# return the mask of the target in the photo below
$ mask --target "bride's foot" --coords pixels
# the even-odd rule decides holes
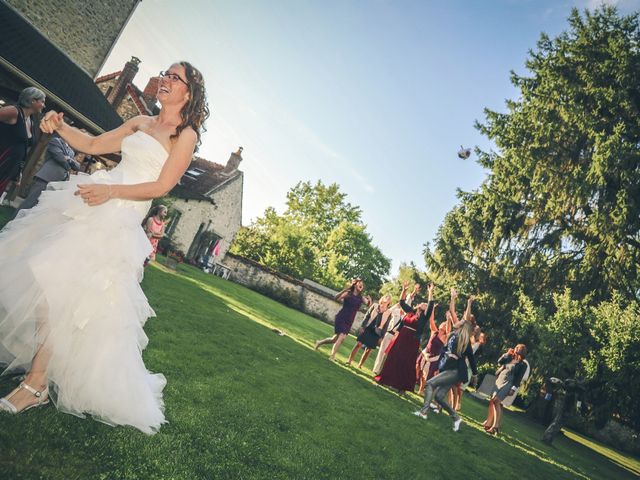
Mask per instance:
[[[4,410],[10,413],[16,414],[37,407],[43,406],[49,403],[48,394],[48,389],[46,386],[38,390],[25,382],[21,382],[20,385],[5,397],[0,399],[0,410]]]

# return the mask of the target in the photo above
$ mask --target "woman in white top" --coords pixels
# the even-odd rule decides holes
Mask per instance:
[[[166,381],[161,374],[150,374],[142,360],[141,353],[148,341],[142,328],[147,318],[155,315],[140,287],[144,262],[153,249],[141,225],[153,199],[167,194],[177,183],[190,164],[208,113],[204,81],[200,72],[187,62],[178,62],[161,74],[157,95],[162,108],[158,116],[137,116],[111,131],[94,138],[64,123],[62,113],[48,112],[41,123],[42,131],[50,134],[56,131],[73,149],[93,155],[122,151],[122,161],[111,171],[100,170],[89,176],[76,176],[72,181],[51,183],[34,208],[22,211],[0,233],[0,347],[0,364],[7,364],[3,374],[27,373],[24,381],[0,401],[0,408],[10,413],[18,413],[53,401],[59,410],[81,416],[87,414],[113,425],[131,425],[147,433],[154,433],[165,422],[162,391]]]

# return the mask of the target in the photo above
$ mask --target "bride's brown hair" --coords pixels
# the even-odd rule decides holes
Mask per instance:
[[[197,136],[196,152],[201,142],[201,134],[206,131],[204,123],[210,115],[207,99],[204,79],[200,71],[188,62],[182,61],[177,63],[184,67],[190,95],[189,100],[183,107],[180,112],[182,121],[176,128],[176,133],[170,138],[177,138],[184,129],[189,126],[196,132]]]

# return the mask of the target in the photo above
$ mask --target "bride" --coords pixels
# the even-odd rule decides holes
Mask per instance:
[[[121,151],[123,160],[111,171],[98,171],[90,176],[74,177],[72,181],[51,183],[34,208],[22,211],[0,233],[0,365],[6,367],[2,374],[26,373],[24,380],[17,388],[0,400],[0,410],[17,413],[53,402],[59,410],[81,416],[88,414],[110,425],[131,425],[146,433],[155,433],[165,421],[162,392],[166,382],[164,375],[147,372],[140,355],[148,340],[142,328],[147,318],[155,315],[140,287],[144,262],[153,249],[140,224],[150,206],[150,200],[167,194],[177,183],[188,167],[200,139],[203,123],[209,114],[202,74],[187,62],[178,62],[161,74],[157,97],[163,108],[157,117],[139,116],[108,132],[93,138],[63,122],[63,113],[48,112],[41,123],[42,132],[56,132],[75,150],[95,155]]]

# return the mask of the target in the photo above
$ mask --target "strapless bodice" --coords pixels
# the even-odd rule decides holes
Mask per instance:
[[[168,153],[160,143],[160,142],[150,135],[142,131],[138,130],[137,132],[124,138],[122,142],[121,150],[122,158],[119,164],[112,170],[116,175],[120,175],[124,184],[134,184],[154,181],[158,178],[164,164],[168,157]]]

